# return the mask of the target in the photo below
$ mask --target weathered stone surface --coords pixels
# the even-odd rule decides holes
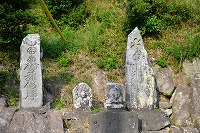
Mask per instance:
[[[192,125],[190,115],[191,98],[191,91],[192,91],[190,87],[185,85],[180,84],[178,85],[177,85],[174,98],[173,100],[172,111],[173,112],[172,117],[174,123],[173,124],[177,126],[188,126]]]
[[[182,133],[181,129],[179,127],[172,125],[170,128],[170,133]]]
[[[75,110],[77,111],[69,111],[65,112],[64,116],[65,126],[66,133],[90,133],[89,130],[89,126],[90,116],[91,112],[87,111],[79,111]]]
[[[195,74],[193,79],[191,83],[192,93],[192,102],[191,100],[192,107],[191,116],[193,124],[197,127],[200,132],[200,73],[196,73],[198,74]]]
[[[43,133],[48,132],[48,126],[47,128],[48,123],[47,119],[45,117],[34,112],[23,110],[16,112],[10,124],[10,126],[8,132],[11,133]]]
[[[138,119],[137,114],[133,113],[135,112],[121,111],[102,111],[101,113],[95,114],[91,116],[90,127],[90,132],[93,133],[139,133],[138,128]]]
[[[161,109],[166,115],[170,117],[172,114],[172,109]]]
[[[42,102],[43,95],[42,90],[42,71],[41,58],[40,51],[41,53],[40,46],[40,38],[38,34],[28,34],[23,40],[20,48],[21,52],[20,67],[20,104],[22,108],[41,107],[43,103]]]
[[[168,127],[165,129],[163,129],[159,131],[142,131],[142,133],[169,133],[170,128]]]
[[[48,121],[49,133],[64,133],[63,121],[62,116],[62,112],[57,110],[51,110],[47,118],[48,118]]]
[[[93,79],[92,82],[92,88],[96,88],[94,89],[94,93],[100,102],[103,102],[105,99],[106,91],[105,91],[107,88],[106,84],[108,83],[108,79],[105,72],[101,70],[99,70],[99,69],[95,67],[90,70],[92,72],[90,72]]]
[[[50,111],[43,113],[45,114],[41,114],[35,111],[31,110],[21,110],[17,112],[16,112],[13,117],[11,122],[10,123],[9,127],[6,131],[6,133],[64,133],[63,123],[62,119],[62,115],[61,112],[54,110],[48,110]]]
[[[199,73],[200,73],[200,58],[194,58],[192,62],[187,60],[184,61],[182,66],[183,66],[182,70],[183,72],[186,76],[186,78],[184,78],[188,81],[190,81],[194,78],[194,74]]]
[[[2,133],[6,133],[7,130],[10,124],[10,120],[11,121],[14,114],[16,110],[16,108],[12,107],[8,108],[0,108],[0,132]]]
[[[92,105],[92,95],[91,88],[85,83],[79,83],[73,90],[73,99],[74,107],[77,109],[86,110],[90,110],[90,108]]]
[[[145,51],[144,46],[142,38],[137,27],[128,35],[127,49],[126,56],[126,97],[127,107],[130,109],[139,109],[143,108],[148,109],[152,109],[157,101],[157,96],[155,84],[155,80],[153,70],[149,65],[146,49]]]
[[[170,100],[166,97],[162,95],[160,95],[159,100],[159,108],[166,109],[173,107],[172,106],[170,103]]]
[[[181,127],[171,126],[170,129],[170,133],[199,133],[199,132],[196,128],[190,127]]]
[[[109,109],[110,108],[116,108],[120,109],[118,108],[123,108],[123,94],[124,86],[121,84],[109,82],[108,84],[107,82],[107,88],[106,93],[107,93],[105,102],[104,103],[104,107]]]
[[[141,124],[141,127],[139,127],[143,130],[141,131],[158,131],[165,128],[166,127],[170,125],[169,119],[167,115],[160,110],[134,110],[133,112],[139,115],[138,116],[138,117]]]
[[[6,104],[6,98],[4,97],[0,97],[0,108],[8,106]]]
[[[171,96],[174,90],[173,74],[173,72],[171,68],[170,67],[162,68],[160,67],[157,71],[155,75],[156,77],[157,85],[159,93],[160,91],[163,95],[167,96]]]

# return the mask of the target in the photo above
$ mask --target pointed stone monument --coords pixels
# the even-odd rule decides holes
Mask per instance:
[[[26,108],[41,107],[43,103],[42,101],[43,97],[42,88],[42,72],[41,55],[40,36],[37,34],[28,34],[23,40],[20,49],[21,53],[20,64],[20,105],[22,108]]]
[[[126,57],[126,96],[127,108],[131,110],[134,109],[153,109],[154,105],[156,105],[157,99],[157,94],[155,84],[155,80],[153,70],[149,65],[146,49],[145,51],[143,41],[137,26],[128,36],[127,48]]]

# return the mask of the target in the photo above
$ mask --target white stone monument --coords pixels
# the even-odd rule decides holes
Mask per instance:
[[[108,109],[122,109],[124,107],[123,104],[123,92],[124,86],[121,84],[109,82],[108,84],[107,82],[106,98],[105,102],[104,103],[104,107]]]
[[[43,97],[42,88],[42,72],[41,55],[40,36],[37,34],[28,34],[23,40],[20,49],[21,53],[20,64],[20,105],[22,108],[26,108],[41,107],[43,103],[42,101]]]
[[[127,108],[131,110],[134,109],[154,109],[152,108],[156,105],[157,99],[157,94],[155,84],[155,80],[153,70],[149,65],[146,49],[145,51],[143,41],[137,26],[128,36],[127,48],[126,57],[126,96]]]
[[[91,88],[85,83],[79,83],[73,90],[73,103],[75,108],[81,110],[90,110],[90,109],[92,105],[92,95]]]

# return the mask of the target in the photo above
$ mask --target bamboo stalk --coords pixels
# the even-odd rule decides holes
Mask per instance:
[[[51,14],[48,9],[44,1],[42,0],[40,0],[40,2],[44,8],[44,9],[47,14],[47,15],[51,21],[53,25],[56,29],[61,37],[66,44],[67,41],[62,33],[60,29],[57,25]]]

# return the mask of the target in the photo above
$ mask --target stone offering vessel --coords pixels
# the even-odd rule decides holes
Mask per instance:
[[[23,109],[24,108],[41,107],[43,103],[42,101],[43,97],[42,88],[42,72],[41,55],[40,36],[37,34],[28,34],[23,40],[20,49],[21,53],[20,64],[20,105]]]
[[[157,100],[157,96],[155,84],[155,80],[153,70],[150,66],[149,64],[146,49],[145,51],[143,41],[137,26],[128,36],[127,48],[126,57],[126,96],[127,108],[131,110],[134,109],[152,109],[155,105]]]

